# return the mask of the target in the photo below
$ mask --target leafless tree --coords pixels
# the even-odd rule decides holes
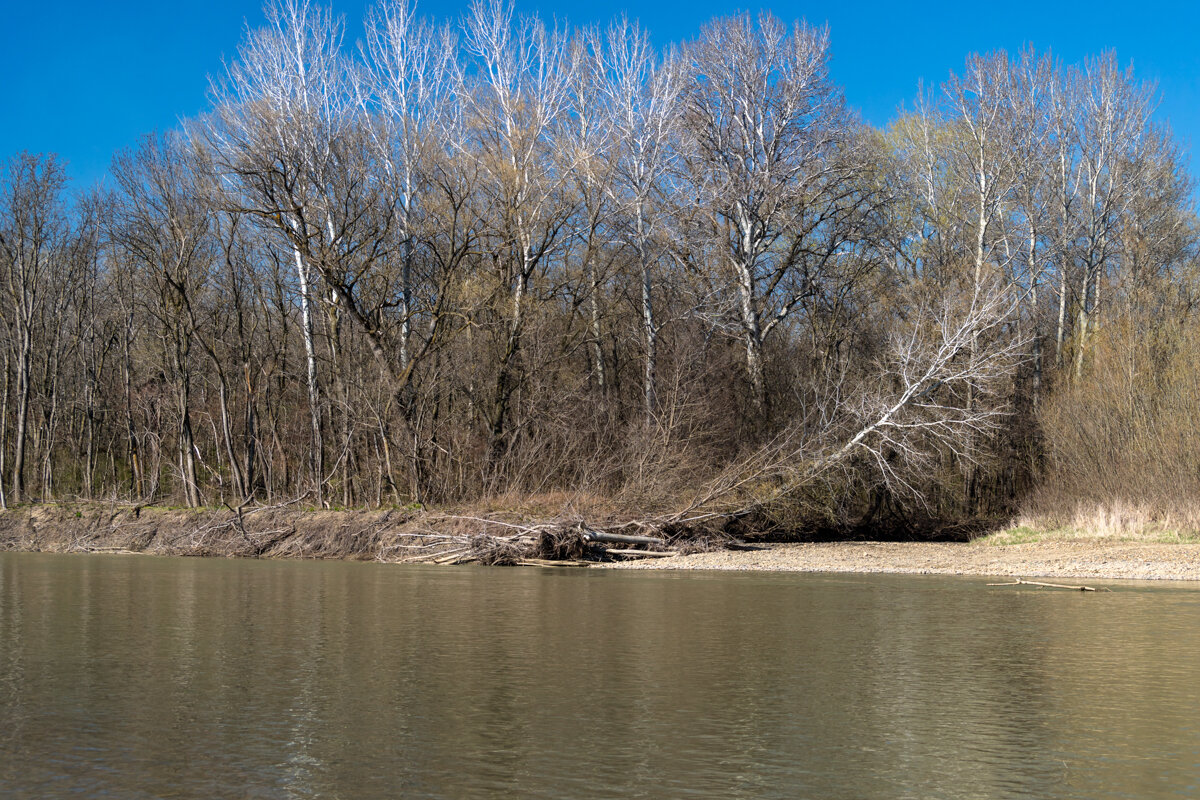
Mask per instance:
[[[501,455],[508,445],[510,403],[518,382],[517,373],[531,280],[562,242],[571,210],[565,205],[568,176],[551,158],[569,106],[572,62],[565,32],[547,28],[538,18],[515,18],[513,7],[505,0],[477,0],[467,18],[464,45],[477,62],[477,70],[465,76],[460,93],[474,133],[473,147],[467,154],[479,164],[481,201],[486,208],[488,259],[507,298],[506,331],[496,370],[494,395],[488,421],[493,455]]]
[[[428,213],[426,197],[433,191],[438,156],[460,144],[454,110],[457,75],[457,40],[448,25],[438,27],[415,16],[415,6],[407,1],[386,0],[368,16],[362,75],[357,92],[365,126],[375,147],[391,195],[382,199],[396,215],[400,265],[397,310],[401,322],[398,345],[399,370],[402,375],[409,368],[414,307],[414,263],[420,248],[421,218]]]
[[[29,430],[35,342],[44,323],[55,323],[44,318],[49,296],[55,289],[56,267],[67,234],[66,221],[61,196],[66,177],[62,165],[54,158],[22,153],[8,160],[0,201],[0,267],[3,271],[5,298],[4,318],[10,333],[10,359],[16,375],[14,411],[13,452],[9,502],[20,502],[25,499],[26,446]]]
[[[855,181],[857,124],[827,74],[828,31],[797,23],[790,28],[768,14],[755,19],[746,14],[706,24],[699,39],[684,49],[690,81],[685,93],[685,125],[692,142],[689,154],[694,196],[703,211],[706,231],[730,276],[744,347],[753,408],[761,417],[768,400],[763,361],[763,342],[812,293],[821,273],[845,254],[846,244],[854,239],[856,216],[863,203],[862,186]]]
[[[1007,412],[1003,397],[1014,368],[1026,355],[1028,342],[1013,334],[1018,295],[1002,281],[990,280],[962,299],[950,294],[913,310],[905,324],[890,335],[877,370],[863,383],[834,379],[823,388],[829,400],[708,483],[672,522],[692,524],[718,517],[740,517],[784,502],[804,502],[804,495],[814,493],[827,500],[853,487],[879,485],[892,494],[924,502],[923,478],[946,454],[971,463],[981,459],[980,438],[998,429]],[[994,402],[967,404],[967,394],[989,398]]]
[[[1052,96],[1061,71],[1049,55],[1039,55],[1027,48],[1021,52],[1013,67],[1010,83],[1009,122],[1016,162],[1013,208],[1016,219],[1012,232],[1014,240],[1011,248],[1020,255],[1013,259],[1012,283],[1023,286],[1029,298],[1032,354],[1032,401],[1036,406],[1041,396],[1043,368],[1040,291],[1051,260],[1049,246],[1052,241],[1053,159]]]
[[[656,412],[657,343],[660,324],[656,319],[653,292],[656,266],[664,256],[662,221],[671,207],[666,200],[677,164],[682,82],[679,65],[673,57],[660,58],[655,55],[646,32],[623,18],[609,28],[599,55],[603,76],[602,95],[612,110],[613,161],[617,178],[612,189],[620,208],[619,231],[635,252],[640,272],[642,330],[645,347],[643,395],[647,420],[652,420]]]
[[[1080,110],[1077,122],[1080,164],[1081,235],[1076,254],[1081,267],[1078,295],[1077,345],[1075,355],[1075,375],[1081,375],[1088,340],[1101,299],[1104,274],[1114,260],[1119,240],[1118,230],[1137,183],[1137,155],[1149,130],[1149,116],[1155,106],[1154,87],[1134,80],[1131,69],[1121,69],[1112,53],[1088,60],[1072,74]]]
[[[606,275],[600,264],[612,239],[613,205],[612,200],[616,150],[614,111],[603,89],[607,86],[603,53],[604,40],[597,29],[590,28],[580,32],[571,45],[572,62],[569,119],[558,138],[562,158],[569,166],[578,200],[577,222],[572,226],[578,243],[579,271],[583,277],[588,309],[588,346],[592,371],[599,394],[605,396],[609,383],[608,368],[603,350],[602,309],[602,290]]]
[[[157,321],[165,365],[173,381],[177,401],[178,425],[177,448],[179,472],[187,505],[194,507],[202,503],[197,466],[197,450],[192,419],[193,362],[191,354],[197,331],[196,295],[208,280],[213,264],[212,216],[195,187],[198,180],[184,142],[177,137],[149,137],[138,151],[118,154],[112,171],[120,190],[108,238],[141,273],[143,285],[149,291],[143,307]]]
[[[312,439],[310,462],[316,500],[321,503],[324,482],[324,445],[321,420],[321,403],[313,328],[313,255],[338,250],[332,214],[336,204],[324,192],[330,182],[342,179],[334,146],[343,127],[349,123],[353,99],[341,50],[343,30],[341,21],[308,0],[280,0],[267,5],[267,27],[251,34],[228,69],[226,81],[214,87],[215,110],[203,132],[214,152],[214,162],[230,189],[236,192],[230,207],[254,214],[273,223],[279,233],[291,244],[297,279],[306,360]]]

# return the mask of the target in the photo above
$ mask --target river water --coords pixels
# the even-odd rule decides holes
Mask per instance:
[[[429,568],[349,563],[195,560],[148,557],[0,554],[0,798],[840,798],[1157,797],[1200,796],[1200,591],[1177,586],[1114,584],[1112,594],[986,587],[982,578],[625,572],[563,569]]]

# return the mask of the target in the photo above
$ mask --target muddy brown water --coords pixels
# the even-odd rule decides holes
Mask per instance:
[[[353,563],[230,561],[148,557],[0,554],[0,798],[1067,798],[1200,797],[1200,591],[1177,585],[1112,584],[1112,594],[987,587],[981,578],[767,574],[645,573],[566,569],[422,568]]]

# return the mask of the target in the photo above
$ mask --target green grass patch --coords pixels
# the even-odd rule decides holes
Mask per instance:
[[[1172,544],[1191,544],[1200,543],[1200,531],[1190,530],[1180,530],[1152,525],[1140,528],[1129,528],[1118,531],[1101,531],[1086,528],[1068,527],[1041,528],[1025,524],[1020,524],[981,537],[974,542],[987,546],[1005,546],[1047,542],[1077,541],[1082,542],[1138,542]]]

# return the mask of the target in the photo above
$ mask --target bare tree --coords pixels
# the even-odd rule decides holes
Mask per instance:
[[[67,232],[65,213],[61,198],[66,178],[62,165],[54,158],[21,153],[8,161],[0,201],[0,261],[5,293],[4,315],[11,332],[11,362],[16,374],[14,411],[13,456],[10,482],[12,503],[25,500],[25,464],[30,412],[35,344],[44,316],[48,295],[54,288],[54,269]]]
[[[673,523],[692,524],[717,517],[740,517],[782,503],[806,503],[805,495],[815,493],[825,501],[844,492],[878,484],[891,494],[925,503],[925,476],[947,455],[973,464],[981,458],[979,443],[984,435],[998,430],[1007,413],[1005,386],[1027,351],[1028,341],[1012,334],[1018,299],[1011,286],[992,279],[961,298],[954,292],[914,308],[906,321],[891,333],[877,370],[861,384],[836,375],[823,389],[826,401],[741,461],[736,462],[700,490],[687,508],[671,517]],[[968,393],[977,397],[974,404],[965,403]]]
[[[1041,286],[1050,265],[1050,246],[1052,242],[1053,162],[1052,96],[1061,72],[1048,55],[1039,56],[1030,49],[1024,49],[1012,69],[1009,121],[1012,131],[1009,137],[1016,155],[1016,168],[1013,209],[1017,219],[1013,227],[1014,250],[1021,255],[1014,257],[1012,283],[1022,286],[1029,299],[1032,353],[1032,402],[1037,406],[1042,390],[1043,362],[1041,320]]]
[[[649,422],[656,414],[657,343],[660,324],[656,319],[653,292],[655,266],[663,256],[662,217],[668,213],[669,180],[677,165],[681,83],[679,65],[672,59],[658,59],[645,32],[623,18],[609,28],[600,57],[605,80],[602,88],[613,117],[614,160],[617,179],[613,189],[620,207],[620,232],[635,252],[640,273],[642,330],[645,347],[643,394],[646,418]]]
[[[855,237],[855,219],[864,199],[853,177],[858,167],[855,151],[856,124],[827,73],[828,31],[797,23],[791,29],[767,14],[756,20],[745,14],[706,24],[699,39],[684,50],[690,72],[684,121],[692,142],[689,154],[695,197],[704,212],[706,230],[732,280],[755,414],[762,417],[768,400],[763,360],[763,342],[811,293],[820,273],[843,255],[846,244]]]
[[[482,201],[487,209],[489,259],[507,299],[506,331],[497,366],[494,394],[488,419],[493,457],[502,455],[508,446],[510,404],[518,383],[517,374],[531,281],[562,241],[571,210],[564,204],[568,177],[551,158],[569,105],[572,66],[566,34],[557,29],[549,29],[537,18],[514,19],[513,7],[505,0],[477,0],[466,23],[465,47],[479,63],[459,92],[474,129],[474,148],[467,154],[476,159],[480,169]]]
[[[174,383],[178,417],[177,450],[179,474],[186,502],[192,508],[202,503],[197,466],[197,448],[192,419],[193,367],[191,353],[197,334],[196,295],[207,281],[213,262],[212,219],[200,192],[196,192],[197,177],[185,143],[178,137],[149,137],[138,151],[121,153],[115,158],[112,171],[120,190],[108,236],[111,242],[133,263],[137,265],[149,294],[143,305],[157,322],[165,363]]]
[[[102,418],[107,406],[102,395],[103,379],[115,355],[120,319],[111,306],[112,289],[110,277],[103,256],[103,222],[108,214],[106,199],[97,190],[82,197],[79,202],[80,216],[77,229],[79,268],[78,290],[74,315],[79,345],[77,356],[79,369],[82,373],[82,420],[80,445],[82,466],[82,494],[88,500],[94,496],[100,457],[104,454]]]
[[[1097,310],[1101,304],[1102,281],[1116,254],[1119,242],[1118,230],[1134,194],[1137,154],[1148,131],[1150,114],[1155,106],[1155,87],[1135,81],[1131,68],[1121,69],[1112,53],[1088,60],[1073,74],[1080,111],[1077,132],[1080,151],[1080,189],[1082,228],[1075,255],[1081,266],[1078,294],[1077,344],[1074,370],[1077,378],[1082,372],[1085,352]]]
[[[363,76],[356,91],[366,126],[386,175],[387,185],[393,192],[390,199],[396,215],[400,265],[398,307],[400,330],[398,346],[399,369],[402,374],[409,368],[413,310],[414,261],[418,254],[422,217],[429,212],[423,206],[434,187],[437,156],[458,143],[454,109],[455,99],[457,40],[448,25],[439,28],[415,16],[415,5],[407,1],[386,0],[368,16]]]
[[[313,328],[313,254],[338,250],[332,216],[334,204],[324,191],[330,181],[339,180],[338,155],[332,146],[349,120],[353,97],[341,51],[342,22],[308,0],[279,0],[266,6],[267,27],[250,34],[230,68],[225,82],[214,87],[216,110],[203,131],[214,152],[214,162],[232,192],[230,206],[270,221],[292,247],[301,310],[312,440],[309,459],[316,499],[320,504],[325,480],[320,391]]]
[[[607,393],[610,380],[603,347],[602,312],[602,289],[607,276],[599,263],[611,248],[613,213],[612,193],[615,169],[614,112],[604,90],[607,84],[603,59],[603,40],[598,30],[591,28],[581,32],[572,43],[571,53],[572,61],[569,122],[565,125],[558,139],[562,158],[569,168],[578,198],[579,214],[573,226],[575,238],[579,240],[579,268],[584,280],[588,315],[588,346],[592,372],[600,397]]]
[[[962,76],[953,75],[944,87],[951,116],[948,121],[959,133],[945,138],[947,165],[966,193],[961,222],[963,229],[971,231],[970,260],[972,286],[982,285],[992,268],[1003,275],[1013,255],[1005,226],[1007,219],[1006,213],[1017,177],[1016,156],[1010,123],[1011,113],[1012,81],[1007,54],[1001,52],[985,56],[970,56]]]

